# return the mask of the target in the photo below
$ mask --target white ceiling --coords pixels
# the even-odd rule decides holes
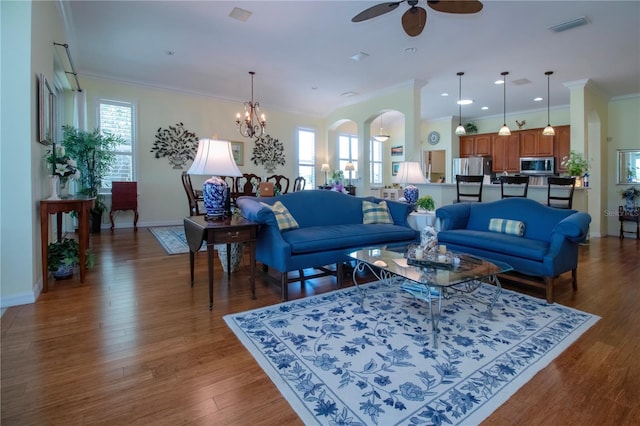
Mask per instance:
[[[546,110],[547,81],[544,72],[552,69],[550,107],[569,104],[567,83],[590,79],[608,98],[640,94],[640,1],[505,1],[485,0],[483,11],[472,15],[452,15],[431,10],[423,0],[419,3],[428,13],[426,28],[420,36],[411,38],[401,28],[401,16],[408,7],[405,3],[390,13],[361,23],[352,23],[350,18],[378,1],[63,1],[71,53],[80,76],[95,76],[171,89],[240,102],[250,99],[250,70],[255,71],[255,98],[268,115],[268,108],[323,116],[340,106],[358,102],[415,80],[423,83],[421,113],[423,119],[434,119],[458,115],[458,72],[463,70],[462,95],[476,102],[461,109],[465,119],[503,114],[503,87],[494,84],[502,71],[509,71],[507,90],[507,111]],[[547,28],[582,16],[586,17],[590,24],[559,33],[553,33]],[[245,23],[234,19],[228,15],[236,6],[253,13]],[[371,55],[360,62],[350,58],[360,51]],[[516,85],[514,80],[528,79],[530,84]],[[406,53],[405,48],[417,48],[417,53]],[[346,92],[357,92],[353,97],[341,96]],[[537,96],[545,98],[541,103],[532,101]]]

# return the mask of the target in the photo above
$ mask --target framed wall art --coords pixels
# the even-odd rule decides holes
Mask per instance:
[[[237,166],[243,166],[244,164],[244,142],[236,141],[232,141],[231,143],[233,156],[234,160],[235,161]]]
[[[400,162],[392,162],[392,176],[396,176],[398,174]]]
[[[392,146],[391,149],[391,156],[402,156],[404,151],[403,148],[403,146]]]
[[[45,76],[41,73],[38,78],[38,141],[43,144],[50,145],[54,143],[54,139],[53,135],[54,131],[54,111],[53,113],[55,97]]]

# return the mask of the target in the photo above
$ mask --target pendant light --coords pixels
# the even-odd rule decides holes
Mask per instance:
[[[381,114],[380,117],[380,130],[379,134],[374,135],[373,137],[376,141],[380,142],[384,142],[388,140],[390,137],[388,134],[384,133],[383,134],[382,119],[382,115],[384,114]]]
[[[547,76],[548,82],[547,98],[548,122],[547,126],[543,129],[542,135],[547,136],[554,136],[555,132],[554,128],[550,125],[550,91],[549,87],[550,83],[549,81],[550,79],[550,75],[552,75],[554,71],[548,71],[544,73]]]
[[[507,136],[511,135],[510,129],[509,128],[506,123],[506,87],[507,83],[506,80],[506,76],[510,73],[506,71],[505,71],[500,74],[503,76],[503,86],[504,84],[503,91],[503,125],[500,129],[498,133],[498,135],[503,136]]]
[[[458,72],[457,74],[459,77],[459,97],[458,101],[459,109],[459,124],[455,130],[455,134],[459,136],[465,135],[466,131],[463,125],[462,126],[461,109],[461,79],[464,74],[464,72]]]

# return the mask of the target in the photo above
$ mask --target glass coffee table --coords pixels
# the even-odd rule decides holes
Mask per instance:
[[[401,289],[410,293],[415,297],[428,303],[431,317],[433,341],[436,349],[438,344],[438,327],[440,316],[442,300],[450,298],[455,295],[461,295],[466,297],[473,292],[484,282],[495,285],[495,291],[484,314],[491,318],[493,308],[501,291],[501,286],[497,275],[512,270],[511,266],[503,262],[491,261],[471,255],[462,253],[448,253],[447,257],[456,261],[446,264],[410,265],[406,255],[409,246],[405,244],[370,247],[348,253],[348,256],[356,262],[353,272],[353,282],[360,292],[364,303],[365,293],[359,286],[357,280],[357,274],[367,269],[379,280],[396,285]]]

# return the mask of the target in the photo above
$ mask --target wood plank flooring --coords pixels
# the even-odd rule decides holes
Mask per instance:
[[[80,284],[78,276],[66,281],[50,281],[49,293],[42,294],[35,304],[8,308],[1,320],[1,406],[0,421],[2,425],[291,425],[302,422],[222,319],[224,315],[278,303],[280,291],[271,281],[257,277],[257,300],[251,300],[246,267],[239,270],[228,283],[217,261],[213,312],[208,311],[206,255],[200,252],[196,258],[196,281],[193,290],[189,285],[188,254],[168,256],[147,229],[141,227],[137,233],[127,229],[91,236],[91,246],[98,255],[98,267],[88,272],[86,283]],[[603,318],[488,418],[484,425],[638,425],[640,410],[640,240],[607,237],[594,239],[580,249],[579,290],[572,293],[569,274],[565,274],[556,285],[556,302],[598,315]],[[334,290],[334,278],[311,279],[301,291],[298,284],[290,284],[290,299]],[[529,292],[543,298],[542,290],[533,289]]]

